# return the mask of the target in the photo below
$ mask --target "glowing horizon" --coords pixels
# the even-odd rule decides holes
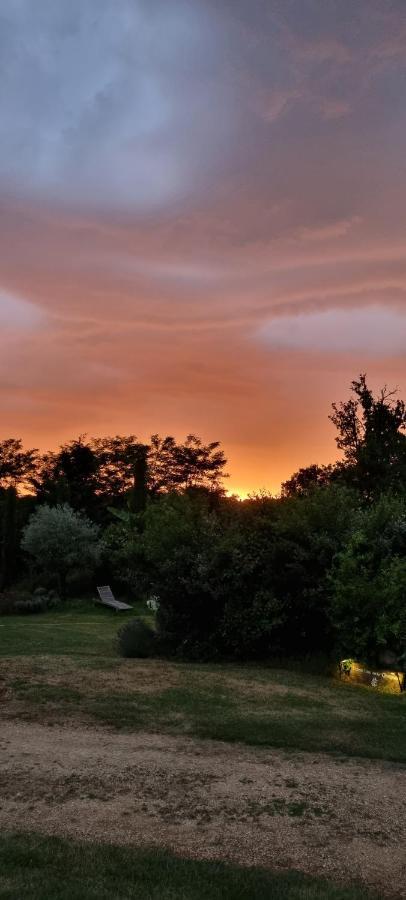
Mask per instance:
[[[229,460],[226,488],[245,494],[265,488],[274,492],[298,467],[335,460],[334,430],[328,420],[331,402],[347,398],[350,381],[364,370],[374,390],[386,383],[406,392],[406,232],[406,135],[403,88],[406,65],[406,22],[403,0],[384,5],[378,0],[340,1],[324,4],[196,0],[122,0],[114,7],[108,0],[2,1],[3,92],[0,101],[0,213],[1,437],[21,437],[26,445],[52,449],[79,434],[172,434],[178,439],[195,432],[205,441],[219,440]]]

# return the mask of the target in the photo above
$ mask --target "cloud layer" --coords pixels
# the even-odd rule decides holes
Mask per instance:
[[[367,307],[362,309],[338,310],[329,310],[280,316],[261,328],[261,334],[268,345],[276,349],[294,351],[299,350],[306,353],[323,352],[338,354],[360,354],[361,358],[370,357],[406,357],[406,315],[396,311]]]
[[[331,459],[336,451],[327,417],[330,401],[345,396],[350,378],[366,368],[374,385],[396,382],[405,388],[406,286],[406,121],[403,108],[406,70],[406,20],[403,2],[333,0],[327,5],[310,0],[210,2],[191,0],[35,0],[3,0],[0,12],[0,320],[2,335],[0,403],[4,430],[45,446],[80,431],[195,432],[225,441],[235,488],[245,489],[276,485],[300,464]]]

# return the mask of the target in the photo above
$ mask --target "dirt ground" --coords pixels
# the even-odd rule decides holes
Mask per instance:
[[[332,757],[322,754],[292,753],[145,734],[120,735],[101,729],[77,728],[2,722],[0,736],[0,829],[34,830],[82,839],[164,846],[193,857],[229,859],[244,864],[258,864],[273,868],[291,868],[348,881],[357,879],[378,889],[381,896],[406,898],[406,767],[390,763]]]

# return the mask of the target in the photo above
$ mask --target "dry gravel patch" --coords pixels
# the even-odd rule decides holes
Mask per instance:
[[[406,897],[406,767],[398,764],[247,747],[154,734],[116,734],[100,728],[47,727],[36,724],[2,722],[0,736],[0,828],[34,830],[82,839],[164,846],[186,855],[202,858],[224,858],[244,864],[258,864],[276,868],[289,867],[346,880],[358,879],[378,889],[382,896]]]

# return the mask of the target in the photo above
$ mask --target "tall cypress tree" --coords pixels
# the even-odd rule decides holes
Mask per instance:
[[[10,486],[4,491],[3,504],[2,529],[1,560],[1,569],[0,582],[2,590],[12,582],[15,573],[17,544],[17,492],[15,486]]]

